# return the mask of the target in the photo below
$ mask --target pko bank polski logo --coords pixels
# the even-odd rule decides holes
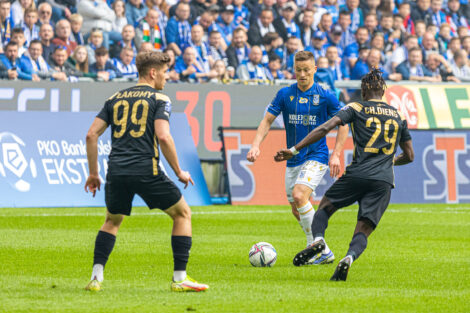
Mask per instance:
[[[37,170],[35,162],[32,158],[27,159],[23,152],[23,148],[26,146],[22,139],[10,132],[2,132],[0,135],[0,175],[5,178],[10,185],[18,191],[23,192],[28,192],[31,187],[30,181],[37,177]]]

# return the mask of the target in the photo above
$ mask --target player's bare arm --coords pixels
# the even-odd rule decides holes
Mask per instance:
[[[414,158],[414,152],[412,144],[412,140],[409,140],[404,142],[400,142],[400,146],[403,152],[394,159],[394,165],[397,166],[404,165],[413,162]]]
[[[252,146],[247,154],[247,160],[254,163],[259,156],[260,154],[260,148],[259,150],[260,145],[267,135],[268,132],[272,124],[276,118],[277,117],[267,111],[266,114],[263,119],[260,123],[258,127],[257,132],[253,141]]]
[[[100,190],[100,186],[101,184],[98,172],[98,139],[104,132],[108,126],[106,122],[99,118],[95,118],[87,134],[86,139],[87,156],[88,160],[89,172],[89,176],[87,179],[85,186],[85,192],[92,192],[94,198],[96,190]]]
[[[313,130],[302,140],[296,145],[290,149],[283,149],[277,152],[276,156],[274,157],[275,161],[279,162],[281,161],[288,160],[298,153],[301,149],[318,141],[322,138],[326,136],[331,130],[337,126],[342,124],[341,118],[335,116],[329,120]]]
[[[170,132],[169,122],[160,118],[155,121],[155,132],[157,136],[162,152],[170,165],[175,174],[178,178],[185,186],[186,189],[190,182],[194,186],[194,182],[191,177],[189,172],[184,171],[180,168],[175,146],[173,138]]]
[[[339,174],[341,165],[339,157],[342,150],[347,139],[349,132],[349,128],[348,124],[343,126],[339,126],[339,127],[336,138],[335,146],[329,162],[330,172],[330,176],[333,177],[337,177]]]

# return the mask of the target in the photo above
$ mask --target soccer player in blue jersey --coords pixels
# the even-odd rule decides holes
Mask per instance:
[[[294,63],[294,69],[297,83],[279,90],[275,98],[269,106],[266,114],[260,124],[250,150],[247,155],[247,160],[253,162],[260,156],[260,145],[266,136],[272,124],[278,115],[282,113],[283,120],[285,125],[287,146],[290,147],[301,141],[309,132],[326,121],[337,113],[342,108],[336,96],[322,88],[319,84],[314,83],[314,76],[316,69],[313,53],[306,51],[300,51],[295,54]],[[309,200],[312,194],[321,181],[328,168],[328,159],[329,153],[325,138],[304,150],[288,161],[285,176],[285,184],[288,201],[291,205],[293,214],[299,222],[307,238],[307,246],[311,245],[314,239],[311,231],[311,227],[315,211]],[[339,127],[335,148],[329,163],[331,176],[336,177],[339,173],[340,167],[339,154],[343,147],[349,130],[347,125]],[[326,244],[324,249],[309,261],[314,264],[325,264],[333,262],[334,256]]]

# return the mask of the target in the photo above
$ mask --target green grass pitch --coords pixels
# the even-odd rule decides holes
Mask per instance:
[[[206,293],[183,294],[170,292],[169,285],[172,272],[172,260],[170,242],[171,221],[165,214],[141,208],[134,209],[134,215],[124,220],[116,244],[105,271],[104,289],[97,293],[85,292],[84,287],[89,282],[95,236],[103,221],[104,208],[16,209],[0,209],[0,312],[273,312],[470,312],[470,205],[457,205],[390,205],[378,228],[369,239],[368,250],[352,265],[347,282],[329,282],[330,278],[338,261],[347,250],[355,224],[357,207],[353,206],[337,213],[331,218],[325,239],[337,257],[334,265],[312,266],[296,268],[292,264],[292,257],[306,245],[303,233],[286,206],[268,207],[213,206],[193,208],[193,243],[188,273],[199,281],[211,285]],[[273,268],[253,268],[248,262],[248,252],[253,243],[267,241],[274,245],[278,253],[278,260]]]

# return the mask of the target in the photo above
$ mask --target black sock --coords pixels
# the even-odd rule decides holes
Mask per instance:
[[[97,235],[95,243],[94,256],[94,264],[100,264],[105,266],[109,256],[113,249],[116,240],[116,236],[106,232],[100,230]]]
[[[329,217],[327,213],[324,209],[320,209],[322,210],[317,210],[314,216],[314,218],[312,222],[312,233],[314,237],[324,237],[325,231],[328,226],[328,221]]]
[[[173,250],[174,268],[175,271],[185,271],[187,263],[188,263],[189,255],[192,243],[192,238],[188,236],[172,236],[171,240],[172,250]]]
[[[347,255],[351,255],[353,258],[353,260],[356,260],[362,253],[366,248],[367,246],[367,237],[364,233],[360,232],[357,232],[353,237],[350,243],[349,249],[347,253]]]

